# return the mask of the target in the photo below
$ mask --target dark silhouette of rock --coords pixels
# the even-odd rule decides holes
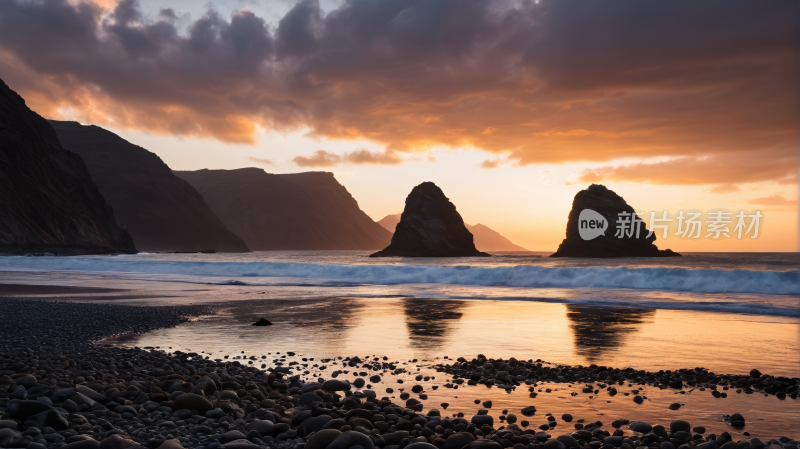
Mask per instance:
[[[473,236],[466,227],[460,214],[438,186],[431,182],[423,182],[412,190],[405,202],[405,207],[390,243],[386,248],[369,256],[372,257],[461,257],[488,256],[488,254],[478,251],[473,243]]]
[[[176,175],[186,180],[199,191],[213,211],[220,217],[226,227],[242,238],[251,250],[363,250],[378,249],[389,243],[391,234],[365,214],[344,187],[328,172],[312,172],[280,175],[267,173],[260,168],[246,168],[234,170],[175,171]]]
[[[635,212],[633,208],[627,204],[623,198],[602,185],[592,184],[588,188],[577,193],[574,199],[567,223],[566,236],[555,253],[550,257],[575,257],[598,258],[631,257],[668,257],[681,255],[670,250],[661,250],[653,243],[656,239],[656,233],[647,238],[648,230],[645,222],[640,223],[638,237],[635,232],[627,233],[621,238],[616,237],[618,214],[623,212],[629,214]],[[591,224],[591,229],[597,236],[587,240],[580,235],[580,226],[584,226],[584,230],[588,231]],[[589,222],[594,220],[598,213],[605,221],[604,226],[606,226],[604,233],[599,230],[599,226]],[[581,213],[587,209],[595,213],[590,212],[581,218]]]
[[[131,253],[137,252],[130,234],[117,222],[112,209],[107,203],[94,183],[81,157],[62,148],[51,125],[43,118],[28,108],[24,100],[0,80],[0,253],[38,253],[47,252],[66,255],[72,254]]]
[[[514,251],[528,251],[528,250],[513,243],[508,239],[496,231],[482,224],[471,225],[464,223],[468,230],[472,233],[475,246],[481,251],[497,252]],[[401,218],[401,214],[391,214],[378,221],[378,223],[393,234]]]
[[[252,324],[252,326],[268,326],[274,324],[264,318],[260,318],[259,320]]]
[[[201,252],[244,252],[249,251],[243,240],[229,231],[209,207],[201,195],[186,181],[174,175],[168,166],[155,154],[129,142],[109,131],[96,126],[84,126],[76,122],[51,121],[63,148],[81,154],[94,181],[105,198],[113,208],[119,220],[130,232],[138,249],[148,251]]]

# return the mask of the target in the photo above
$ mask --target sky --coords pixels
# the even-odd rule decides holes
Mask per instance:
[[[546,0],[533,1],[429,0],[274,1],[100,0],[88,2],[61,0],[0,0],[0,78],[26,99],[29,106],[46,118],[75,120],[104,127],[159,155],[174,170],[260,167],[271,173],[330,170],[374,220],[402,211],[405,197],[421,181],[434,181],[454,203],[467,223],[487,225],[529,250],[551,251],[562,241],[573,196],[592,183],[602,183],[625,198],[638,211],[676,216],[681,211],[714,211],[761,211],[759,238],[682,239],[671,233],[657,245],[679,251],[797,251],[798,243],[798,61],[800,3],[793,1],[753,2],[734,0],[649,2]]]

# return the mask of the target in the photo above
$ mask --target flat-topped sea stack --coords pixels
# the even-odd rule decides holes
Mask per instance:
[[[431,182],[424,182],[414,188],[406,199],[404,211],[392,237],[391,242],[385,249],[370,255],[370,257],[487,257],[490,255],[476,249],[472,235],[466,227],[462,218],[453,205],[438,186]]]
[[[669,257],[681,255],[668,249],[661,250],[654,244],[656,233],[648,237],[649,232],[644,221],[638,224],[639,229],[638,236],[634,228],[628,227],[621,237],[617,237],[617,222],[620,213],[625,213],[629,219],[635,211],[619,195],[602,185],[592,184],[588,188],[577,193],[574,199],[567,223],[566,236],[555,253],[551,257],[617,258],[622,257]]]

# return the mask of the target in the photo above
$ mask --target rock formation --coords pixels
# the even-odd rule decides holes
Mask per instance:
[[[668,257],[681,255],[670,250],[661,250],[653,243],[656,239],[656,233],[647,238],[648,231],[645,222],[640,222],[638,237],[635,232],[626,233],[620,238],[616,237],[618,213],[630,214],[636,212],[619,195],[602,185],[592,184],[588,188],[577,193],[574,199],[567,223],[566,236],[555,253],[550,257],[575,257],[598,258],[631,257]],[[580,226],[583,226],[585,235],[581,236]]]
[[[473,236],[466,227],[460,214],[438,186],[431,182],[423,182],[412,190],[406,200],[405,207],[390,243],[386,248],[369,256],[372,257],[469,257],[490,255],[477,250],[473,241]]]
[[[191,252],[195,251],[240,252],[249,251],[243,240],[229,231],[209,207],[203,198],[189,183],[173,174],[169,167],[155,154],[129,142],[111,132],[96,126],[84,126],[76,122],[50,121],[63,147],[82,156],[94,181],[107,201],[113,208],[119,220],[130,232],[138,249],[146,251],[170,251]]]
[[[136,249],[129,233],[119,225],[112,210],[99,191],[80,156],[62,148],[52,127],[46,120],[28,108],[24,100],[0,80],[0,253],[98,254],[119,252],[135,253]]]
[[[344,187],[337,182],[332,173],[324,172],[312,172],[280,175],[267,173],[258,167],[233,170],[175,171],[176,175],[186,180],[199,191],[211,208],[231,231],[243,238],[251,250],[373,250],[385,246],[390,240],[391,234],[365,214]]]
[[[529,251],[517,245],[516,245],[496,231],[482,224],[470,225],[465,223],[465,225],[473,236],[475,247],[481,251],[496,252],[519,251]],[[378,221],[379,224],[394,234],[395,229],[401,218],[401,214],[391,214]]]

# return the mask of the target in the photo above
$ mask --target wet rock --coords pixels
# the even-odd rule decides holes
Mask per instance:
[[[257,322],[252,323],[252,326],[269,326],[274,324],[263,317],[256,321]]]

